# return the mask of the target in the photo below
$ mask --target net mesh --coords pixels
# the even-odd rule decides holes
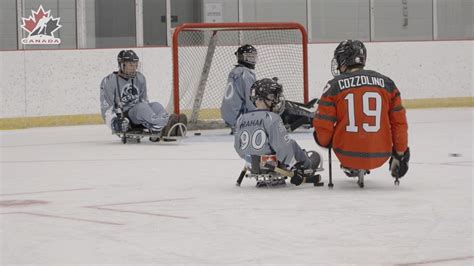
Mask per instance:
[[[278,77],[279,82],[283,85],[285,98],[290,100],[304,102],[303,39],[301,31],[297,29],[288,29],[246,30],[226,28],[226,29],[186,29],[179,32],[178,43],[179,99],[179,105],[180,113],[186,114],[190,120],[190,127],[205,128],[223,124],[219,111],[226,88],[228,75],[237,62],[235,52],[242,44],[251,44],[258,50],[258,58],[255,70],[257,79]],[[172,98],[169,104],[173,104]]]

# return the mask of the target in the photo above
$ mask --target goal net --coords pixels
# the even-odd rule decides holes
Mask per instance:
[[[258,56],[255,72],[257,79],[277,77],[279,82],[283,85],[283,92],[285,99],[300,102],[308,102],[307,65],[307,37],[303,26],[297,23],[193,23],[191,24],[184,24],[176,28],[173,35],[173,91],[168,109],[178,113],[183,113],[188,116],[189,128],[209,128],[225,126],[220,114],[220,108],[226,88],[228,74],[237,63],[235,52],[241,45],[250,44],[257,48]]]

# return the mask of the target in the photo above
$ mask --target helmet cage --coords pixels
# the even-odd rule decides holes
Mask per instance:
[[[265,79],[259,80],[254,83],[251,88],[251,95],[250,100],[255,104],[256,100],[262,100],[269,109],[273,112],[281,114],[284,110],[285,103],[285,99],[283,93],[283,88],[281,84],[277,83],[277,77],[272,79]]]
[[[331,72],[334,77],[339,75],[340,74],[339,65],[336,59],[337,58],[333,58],[331,62]]]
[[[134,78],[139,70],[140,66],[139,58],[136,53],[132,50],[123,50],[118,54],[117,59],[120,72],[120,75],[127,78]]]
[[[238,48],[238,49],[235,53],[238,63],[239,63],[248,67],[252,69],[254,69],[255,66],[257,62],[258,57],[256,48],[255,48],[251,45],[246,44]]]

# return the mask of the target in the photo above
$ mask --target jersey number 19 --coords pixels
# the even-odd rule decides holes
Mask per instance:
[[[378,132],[380,128],[380,124],[382,105],[382,99],[380,95],[376,92],[365,92],[362,96],[362,109],[365,116],[371,117],[375,117],[375,124],[371,125],[368,123],[363,123],[362,125],[364,132]],[[349,123],[346,127],[346,132],[359,132],[359,128],[356,124],[356,119],[355,115],[354,100],[355,97],[353,93],[348,93],[344,99],[347,101],[347,107],[348,113]],[[369,105],[370,99],[374,99],[375,103],[375,109],[370,109]]]

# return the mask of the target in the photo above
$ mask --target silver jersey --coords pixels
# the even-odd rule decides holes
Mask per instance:
[[[311,164],[306,154],[296,142],[291,138],[283,124],[283,122],[279,115],[266,110],[254,110],[240,116],[236,122],[234,147],[240,157],[247,160],[252,155],[264,155],[275,154],[279,162],[283,163],[287,167],[291,167],[299,161],[303,161],[304,165],[309,167]]]
[[[110,126],[111,119],[116,116],[114,108],[120,108],[125,112],[140,102],[148,102],[147,94],[146,79],[142,73],[138,72],[135,78],[131,79],[127,79],[119,76],[117,72],[114,72],[105,77],[100,84],[100,93],[101,111],[102,117],[108,126]]]
[[[238,64],[228,75],[227,85],[220,109],[222,118],[228,125],[234,126],[239,115],[256,109],[255,105],[250,101],[250,88],[256,80],[256,76],[253,70]]]

